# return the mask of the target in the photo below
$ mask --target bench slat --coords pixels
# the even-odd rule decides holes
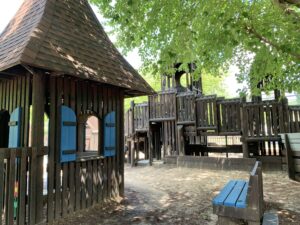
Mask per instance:
[[[236,180],[233,180],[229,181],[226,185],[221,191],[213,200],[213,204],[216,205],[223,205],[223,204],[227,197],[231,192],[235,185],[237,181]]]
[[[237,181],[233,189],[227,197],[225,201],[224,200],[224,205],[227,206],[235,207],[238,199],[240,196],[243,190],[246,183],[245,181],[241,180],[237,180]]]
[[[238,199],[236,203],[236,207],[239,208],[246,208],[247,206],[247,195],[249,184],[247,181],[246,183],[241,194]]]

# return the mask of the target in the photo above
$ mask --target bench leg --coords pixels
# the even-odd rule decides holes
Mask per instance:
[[[238,225],[240,224],[240,220],[227,217],[219,216],[218,217],[218,221],[217,225]]]

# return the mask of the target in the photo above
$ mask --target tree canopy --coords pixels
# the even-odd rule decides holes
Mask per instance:
[[[234,0],[228,1],[208,0],[118,0],[114,1],[106,0],[89,0],[97,5],[117,36],[118,44],[125,52],[137,48],[146,66],[154,67],[160,72],[170,72],[170,65],[181,61],[186,68],[188,62],[196,62],[198,70],[204,70],[209,73],[216,74],[220,71],[227,71],[229,65],[234,64],[240,68],[238,79],[249,83],[256,83],[268,76],[268,84],[264,87],[266,91],[276,88],[282,90],[295,90],[300,83],[300,0]]]

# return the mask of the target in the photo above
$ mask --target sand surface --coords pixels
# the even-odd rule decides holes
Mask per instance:
[[[120,201],[93,207],[79,212],[55,223],[67,225],[88,224],[123,225],[136,224],[140,225],[161,224],[170,224],[174,225],[187,224],[216,225],[217,218],[212,212],[212,207],[211,200],[226,183],[231,179],[249,179],[248,172],[236,171],[216,171],[199,169],[179,168],[164,165],[157,167],[141,167],[131,168],[126,166],[125,171],[125,192],[126,198]],[[264,193],[267,209],[278,212],[280,219],[280,224],[285,225],[300,225],[300,183],[289,180],[287,176],[284,172],[269,172],[263,174],[264,188]]]

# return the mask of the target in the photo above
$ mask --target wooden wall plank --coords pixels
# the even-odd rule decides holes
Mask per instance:
[[[56,78],[52,77],[50,79],[50,84],[49,84],[51,92],[50,93],[50,105],[49,126],[49,143],[48,164],[48,189],[47,216],[47,220],[48,222],[52,222],[54,218],[54,181],[55,177],[54,172],[55,163],[56,139],[56,116],[57,114],[56,109],[57,111],[56,103],[57,99],[56,94]]]

